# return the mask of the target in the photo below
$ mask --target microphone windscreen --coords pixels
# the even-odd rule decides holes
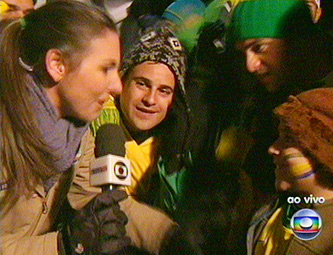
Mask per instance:
[[[95,154],[96,158],[104,156],[109,154],[118,156],[125,157],[125,146],[126,138],[122,128],[118,125],[109,123],[101,126],[98,130],[96,134],[95,145],[96,145],[95,150]]]

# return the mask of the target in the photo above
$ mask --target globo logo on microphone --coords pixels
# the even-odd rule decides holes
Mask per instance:
[[[129,170],[127,166],[121,161],[119,161],[115,163],[114,168],[114,172],[115,176],[122,180],[126,179],[129,173]]]
[[[91,162],[90,179],[90,185],[95,186],[113,185],[130,186],[131,184],[131,178],[130,161],[126,158],[110,154],[105,156],[97,158]]]

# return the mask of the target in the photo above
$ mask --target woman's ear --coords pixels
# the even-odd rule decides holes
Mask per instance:
[[[47,52],[45,61],[46,67],[46,69],[53,81],[57,83],[62,79],[65,73],[65,65],[64,61],[63,56],[60,50],[56,49],[51,49]]]

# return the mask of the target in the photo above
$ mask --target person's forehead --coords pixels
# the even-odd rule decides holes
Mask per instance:
[[[236,49],[244,51],[246,49],[252,45],[253,45],[261,41],[263,39],[248,39],[244,41],[240,41],[236,42]]]
[[[172,70],[170,66],[164,63],[160,62],[149,61],[145,61],[135,66],[132,71],[132,74],[137,71],[141,71],[146,69],[157,68],[160,70],[161,70],[161,67],[166,72],[170,71],[174,77],[175,75]]]
[[[159,65],[163,65],[167,66],[165,63],[159,62],[148,60],[143,62],[142,62],[136,65],[135,68],[141,67],[144,66],[150,66]]]
[[[282,47],[283,44],[284,46],[285,40],[286,39],[270,38],[256,38],[252,39],[248,39],[244,41],[242,41],[236,42],[236,49],[243,51],[244,51],[254,45],[265,44],[267,44],[274,47]]]

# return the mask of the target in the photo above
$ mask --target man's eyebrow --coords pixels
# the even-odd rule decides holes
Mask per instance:
[[[103,64],[108,64],[112,65],[115,64],[119,64],[117,60],[113,58],[106,58],[103,60]]]
[[[136,76],[132,78],[132,79],[136,81],[139,80],[143,81],[148,84],[151,84],[151,80],[145,77],[141,76]],[[159,88],[162,89],[160,88],[164,89],[168,89],[172,90],[173,93],[174,89],[173,90],[172,86],[165,84],[161,84],[157,87]]]
[[[259,41],[256,39],[251,39],[253,40],[246,41],[241,44],[238,44],[237,48],[240,50],[246,50],[256,44]]]
[[[171,93],[174,93],[174,88],[173,88],[170,86],[165,84],[161,84],[158,88],[159,89],[166,89],[171,91]]]
[[[151,80],[145,77],[141,76],[135,76],[131,79],[136,80],[141,80],[145,82],[150,84],[151,82]]]
[[[250,42],[248,44],[244,45],[244,49],[248,49],[254,46],[254,45],[263,44],[263,43],[267,44],[269,42],[265,42],[264,38],[260,39],[257,39]]]

